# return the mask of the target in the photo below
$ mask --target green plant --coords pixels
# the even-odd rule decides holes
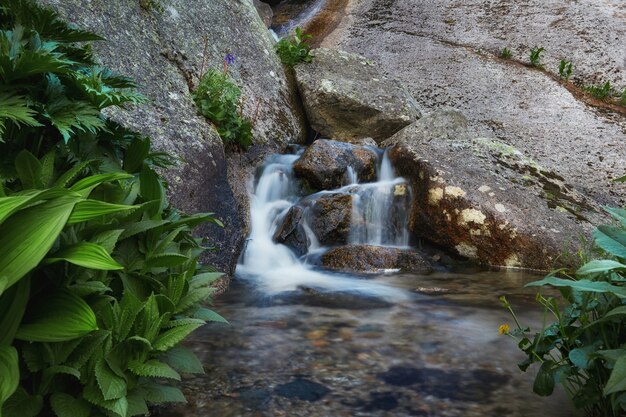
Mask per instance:
[[[252,144],[252,126],[250,122],[244,119],[239,112],[238,107],[241,91],[228,74],[226,70],[221,71],[211,68],[202,78],[197,88],[193,93],[193,98],[201,114],[215,124],[216,128],[225,145],[239,145],[245,149]]]
[[[610,81],[608,81],[602,85],[594,86],[588,86],[584,87],[584,90],[591,94],[594,97],[600,100],[606,100],[611,96],[612,92]]]
[[[0,414],[6,417],[26,417],[53,413],[58,416],[127,416],[147,414],[147,404],[185,400],[179,390],[163,381],[180,379],[178,372],[199,372],[203,369],[193,355],[176,344],[207,320],[225,321],[219,315],[200,306],[213,291],[209,284],[221,275],[197,262],[204,248],[201,240],[193,237],[190,230],[197,224],[208,221],[220,224],[211,214],[183,215],[169,205],[158,169],[172,165],[171,157],[152,150],[150,140],[102,116],[102,108],[143,102],[132,81],[96,65],[88,43],[102,38],[67,24],[54,13],[29,0],[4,0],[0,9],[0,241]]]
[[[276,43],[275,48],[283,64],[291,68],[298,64],[303,62],[307,63],[312,61],[313,57],[310,53],[311,47],[305,40],[312,38],[312,36],[308,34],[303,34],[300,28],[296,27],[294,33]]]
[[[501,51],[500,57],[504,59],[510,59],[512,55],[512,53],[510,49],[506,47]]]
[[[142,8],[148,11],[154,10],[155,11],[159,13],[163,13],[165,9],[164,5],[162,4],[161,0],[139,0],[139,3]]]
[[[619,221],[621,227],[604,225],[594,230],[594,242],[606,255],[605,259],[589,261],[573,273],[563,270],[553,272],[542,280],[531,283],[527,286],[551,287],[558,288],[563,300],[538,294],[536,299],[544,307],[544,328],[532,336],[530,329],[522,326],[505,297],[500,298],[504,305],[511,312],[517,328],[512,331],[504,324],[499,332],[513,337],[527,357],[519,366],[524,372],[534,363],[541,363],[532,389],[539,395],[551,395],[556,384],[561,382],[576,408],[583,409],[590,416],[614,417],[623,416],[626,411],[626,210],[608,207],[607,211]],[[549,325],[545,324],[548,313],[557,320]]]
[[[536,47],[531,49],[530,54],[530,61],[531,65],[537,67],[541,67],[541,66],[540,62],[542,53],[546,50],[542,47]]]
[[[619,100],[620,105],[625,106],[626,106],[626,87],[622,92],[620,96],[620,102]]]
[[[571,61],[563,60],[563,58],[560,62],[559,69],[559,77],[567,82],[569,79],[573,71],[573,65]]]

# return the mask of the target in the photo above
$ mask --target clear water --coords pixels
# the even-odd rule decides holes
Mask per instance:
[[[532,394],[532,375],[520,373],[515,364],[523,358],[512,339],[498,334],[498,325],[511,322],[506,311],[499,306],[498,296],[504,294],[515,304],[524,322],[541,323],[541,318],[533,301],[533,293],[521,289],[524,283],[536,278],[519,272],[482,272],[468,273],[438,273],[427,276],[401,275],[377,277],[374,281],[414,294],[413,299],[375,308],[362,308],[369,304],[338,295],[336,299],[268,297],[247,286],[236,286],[214,306],[232,325],[211,324],[194,333],[189,345],[200,357],[205,367],[206,375],[185,378],[182,384],[190,404],[160,411],[166,417],[227,416],[256,417],[284,416],[315,417],[363,416],[496,417],[568,417],[574,415],[563,393],[558,392],[551,398],[542,398]]]

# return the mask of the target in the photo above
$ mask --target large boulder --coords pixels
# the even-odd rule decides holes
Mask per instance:
[[[319,139],[307,148],[300,158],[294,163],[294,173],[299,177],[305,179],[312,188],[319,190],[329,190],[348,184],[348,169],[352,167],[360,182],[370,182],[376,179],[377,154],[372,150],[365,147],[331,140]]]
[[[311,127],[324,136],[343,141],[367,137],[371,137],[379,143],[419,118],[420,113],[414,101],[406,90],[397,80],[388,78],[380,72],[374,64],[362,56],[337,50],[323,49],[315,49],[313,62],[296,65],[295,72],[298,86]]]
[[[547,170],[514,148],[492,139],[484,138],[469,140],[463,128],[463,118],[459,115],[452,117],[448,114],[436,114],[421,120],[397,133],[386,144],[391,145],[390,156],[398,172],[411,182],[414,195],[409,226],[414,235],[431,241],[470,259],[495,266],[520,267],[544,270],[568,263],[568,258],[560,255],[571,248],[575,249],[580,237],[588,234],[594,225],[607,220],[597,204],[572,188],[557,173]],[[435,135],[423,126],[438,119],[450,121],[448,132],[441,130]]]
[[[209,252],[205,260],[226,272],[233,272],[246,232],[248,200],[241,178],[250,170],[249,165],[262,159],[261,153],[283,148],[289,141],[302,142],[305,135],[303,115],[297,97],[273,49],[273,41],[250,0],[235,1],[191,0],[170,0],[162,3],[165,9],[140,7],[144,2],[123,0],[97,1],[69,0],[40,0],[55,9],[68,20],[103,36],[107,41],[94,43],[94,49],[103,64],[136,80],[142,93],[150,99],[149,103],[124,110],[118,109],[107,114],[113,119],[152,138],[157,148],[169,154],[181,156],[181,164],[165,172],[172,202],[178,208],[189,213],[213,211],[226,227],[200,226],[198,233],[209,238],[216,251]],[[236,62],[228,70],[244,93],[243,115],[253,122],[255,143],[250,152],[232,158],[225,151],[221,140],[210,122],[198,115],[190,91],[197,83],[202,68],[221,68],[226,53],[236,54]]]
[[[412,250],[389,247],[366,245],[347,245],[331,249],[325,253],[320,257],[319,264],[326,268],[340,271],[374,273],[385,270],[398,269],[404,272],[410,272],[423,274],[432,272],[432,266],[424,255]]]

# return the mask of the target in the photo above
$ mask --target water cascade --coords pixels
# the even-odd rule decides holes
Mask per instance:
[[[288,246],[274,242],[273,236],[291,207],[305,200],[311,200],[322,194],[347,193],[352,194],[353,204],[349,243],[401,247],[407,247],[408,241],[406,210],[411,199],[404,179],[396,177],[386,153],[379,162],[377,182],[359,184],[354,169],[349,168],[346,173],[346,185],[340,188],[307,196],[301,196],[299,183],[293,173],[293,165],[300,155],[271,155],[263,166],[251,197],[251,232],[237,269],[237,276],[252,282],[263,292],[273,294],[305,287],[319,290],[360,292],[396,301],[408,298],[407,292],[378,283],[374,280],[363,280],[343,274],[320,271],[307,261],[313,255],[319,255],[328,249],[320,245],[316,236],[306,220],[309,208],[305,208],[301,224],[306,234],[307,253],[299,258]]]

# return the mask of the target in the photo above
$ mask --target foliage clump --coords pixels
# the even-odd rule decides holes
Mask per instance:
[[[149,404],[185,400],[180,391],[169,382],[180,379],[179,372],[202,372],[202,367],[193,354],[177,344],[207,320],[224,321],[220,316],[200,305],[213,293],[210,284],[221,275],[197,262],[204,249],[202,241],[192,236],[192,227],[207,221],[220,224],[211,214],[183,215],[170,206],[165,193],[166,184],[156,171],[172,164],[170,156],[152,150],[150,140],[102,116],[101,109],[145,102],[132,81],[98,65],[87,42],[101,40],[99,36],[67,24],[53,12],[29,0],[3,0],[0,11],[0,413],[5,417],[27,417],[54,413],[57,417],[122,416],[146,415]]]
[[[240,146],[246,149],[253,144],[252,124],[243,118],[238,108],[241,95],[241,90],[234,82],[227,72],[228,61],[234,62],[234,57],[229,54],[225,61],[224,70],[210,69],[203,75],[199,84],[193,93],[193,98],[198,108],[199,113],[214,123],[221,138],[226,146]]]
[[[312,38],[312,35],[304,34],[298,26],[293,34],[280,40],[275,46],[276,51],[282,63],[288,67],[292,68],[296,65],[303,62],[308,63],[312,61],[313,57],[310,53],[311,47],[305,40]]]
[[[541,68],[543,66],[540,64],[541,56],[545,50],[543,47],[536,47],[531,49],[529,58],[530,60],[530,64],[533,66]]]
[[[540,294],[535,298],[544,308],[544,316],[552,315],[556,321],[550,324],[545,324],[542,330],[531,335],[531,329],[521,325],[505,297],[500,298],[513,316],[517,328],[510,332],[507,325],[499,331],[515,338],[519,347],[528,357],[518,365],[525,372],[534,363],[541,363],[532,390],[542,396],[551,395],[556,383],[562,384],[576,408],[583,409],[588,416],[617,417],[626,414],[626,210],[611,208],[606,210],[615,217],[621,226],[602,225],[594,231],[594,243],[604,252],[604,259],[591,260],[574,272],[562,270],[551,273],[544,279],[527,285],[559,288],[563,301]]]

